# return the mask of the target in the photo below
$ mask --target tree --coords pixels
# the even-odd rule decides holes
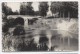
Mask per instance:
[[[78,3],[76,2],[52,2],[51,5],[51,10],[52,14],[58,12],[59,12],[59,16],[64,18],[65,17],[70,17],[68,18],[72,17],[76,17],[78,15],[77,11],[78,13]],[[76,13],[76,14],[75,15],[75,13]]]
[[[7,3],[3,2],[2,5],[2,12],[6,14],[4,15],[12,15],[12,13],[13,13],[11,8],[7,6]]]
[[[34,15],[34,11],[32,6],[32,2],[23,3],[25,2],[21,3],[20,10],[20,14],[23,15]]]
[[[52,13],[52,15],[62,10],[60,9],[63,9],[63,5],[62,2],[51,2],[51,8],[50,9]]]
[[[2,6],[2,12],[6,14],[7,14],[7,10],[6,5],[3,1]]]
[[[8,25],[7,25],[10,29],[10,27],[14,27],[15,26],[14,23],[14,18],[9,19],[7,21]]]
[[[65,2],[64,4],[66,8],[65,8],[68,13],[68,17],[73,18],[77,18],[78,16],[78,2]]]
[[[12,15],[13,13],[11,8],[9,7],[7,7],[7,15]]]
[[[26,10],[26,14],[29,15],[34,15],[34,11],[32,6],[32,2],[27,2]]]
[[[20,13],[21,15],[25,15],[26,5],[24,4],[27,4],[23,2],[22,4],[21,2],[20,9]]]
[[[49,7],[47,2],[40,2],[39,7],[40,16],[46,16],[47,15],[48,7]]]

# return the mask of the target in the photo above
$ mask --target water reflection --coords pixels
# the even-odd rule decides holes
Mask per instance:
[[[53,22],[47,23],[50,28],[51,26],[51,31],[50,29],[46,29],[47,26],[43,26],[42,24],[42,26],[37,28],[38,29],[29,29],[31,28],[33,28],[33,26],[36,27],[34,25],[32,26],[28,29],[29,28],[25,28],[24,26],[25,33],[24,34],[23,28],[23,27],[20,27],[20,29],[18,29],[18,31],[12,33],[16,35],[10,36],[12,35],[8,35],[3,38],[5,38],[3,44],[4,42],[5,47],[7,45],[8,47],[9,48],[13,49],[15,51],[77,51],[78,49],[78,34],[77,30],[79,30],[75,28],[77,28],[77,23],[76,22],[72,20],[74,22],[69,22],[61,20],[61,22],[59,22],[60,20],[59,19],[57,20],[53,19],[55,20]],[[6,44],[11,41],[12,42],[10,46],[10,43],[9,45]],[[17,34],[21,34],[22,35],[17,35]],[[8,48],[7,50],[10,51]],[[44,30],[42,29],[45,28]],[[21,32],[22,30],[23,32]],[[10,30],[11,32],[11,29]]]
[[[47,44],[48,49],[46,49],[50,51],[53,48],[55,49],[55,51],[58,51],[58,50],[79,50],[77,49],[78,48],[77,45],[79,44],[77,42],[79,41],[73,37],[73,38],[69,38],[69,40],[67,39],[67,37],[64,38],[62,37],[62,33],[59,33],[58,30],[36,30],[36,31],[34,30],[34,32],[33,33],[37,35],[33,35],[34,41],[37,44],[38,47],[39,45],[44,43]],[[75,45],[69,46],[69,42],[70,44],[74,44],[72,40],[74,40],[75,39],[76,42],[75,42],[76,44]],[[70,34],[70,37],[72,35],[73,36],[74,34]],[[63,32],[65,32],[64,30]],[[70,39],[71,41],[69,41]],[[76,36],[78,36],[76,35]],[[71,40],[71,39],[73,39]],[[66,34],[65,34],[66,35]],[[57,46],[57,47],[56,47]]]

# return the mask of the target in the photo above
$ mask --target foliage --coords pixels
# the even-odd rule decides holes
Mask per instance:
[[[4,15],[12,15],[12,13],[13,13],[11,8],[6,5],[7,4],[3,2],[2,5],[2,12],[6,14]]]
[[[56,12],[60,12],[64,14],[65,17],[69,17],[67,16],[69,12],[70,13],[70,17],[77,17],[78,11],[78,3],[76,2],[51,2],[51,9],[50,7],[52,14],[54,13],[55,15]]]
[[[14,29],[13,34],[14,35],[24,35],[25,33],[24,27],[20,26],[18,26]]]
[[[20,14],[23,15],[34,15],[34,11],[32,6],[32,2],[23,3],[25,2],[23,2],[20,7]]]
[[[6,31],[7,33],[9,29],[8,24],[9,23],[4,23],[4,25],[2,27],[2,32],[6,33]]]
[[[48,7],[49,7],[47,2],[40,2],[39,6],[39,10],[40,16],[46,16],[47,15]]]

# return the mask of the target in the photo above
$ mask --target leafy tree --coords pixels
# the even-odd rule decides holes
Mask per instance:
[[[34,11],[32,6],[32,2],[27,2],[26,9],[26,14],[29,15],[34,15]]]
[[[23,3],[25,2],[23,2],[20,7],[20,14],[23,15],[34,15],[34,11],[32,6],[32,2]]]
[[[78,8],[78,3],[76,2],[52,2],[51,5],[51,10],[52,14],[58,12],[59,12],[60,17],[76,17],[77,16]],[[75,13],[76,13],[76,14],[75,15]]]
[[[14,27],[15,25],[14,24],[14,20],[16,19],[12,18],[10,19],[8,19],[7,22],[8,25],[6,26],[10,27]]]
[[[3,1],[2,6],[2,12],[6,14],[7,14],[7,10],[6,5]]]
[[[46,16],[47,15],[48,7],[49,7],[47,2],[40,2],[39,7],[39,11],[41,16]]]
[[[24,2],[22,4],[21,2],[20,9],[20,13],[21,15],[25,15],[26,6]]]
[[[61,11],[62,8],[63,10],[63,6],[62,2],[51,2],[51,6],[50,9],[52,13],[52,15],[56,13],[57,12]]]
[[[69,16],[68,17],[74,18],[78,17],[78,2],[64,2],[63,5],[64,3],[65,13],[67,13]],[[65,14],[65,15],[66,15],[67,14]],[[69,14],[70,14],[71,15],[69,15]]]
[[[8,4],[3,2],[2,5],[2,12],[6,14],[4,15],[12,15],[12,9],[6,5]]]

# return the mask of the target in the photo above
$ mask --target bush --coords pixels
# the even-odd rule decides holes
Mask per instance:
[[[2,32],[6,33],[7,31],[8,33],[9,28],[7,23],[5,23],[2,28]]]
[[[10,19],[8,19],[7,22],[9,27],[14,27],[15,26],[14,21],[14,19],[12,18]]]
[[[13,34],[14,35],[24,35],[25,33],[24,27],[20,26],[18,26],[14,29]]]

